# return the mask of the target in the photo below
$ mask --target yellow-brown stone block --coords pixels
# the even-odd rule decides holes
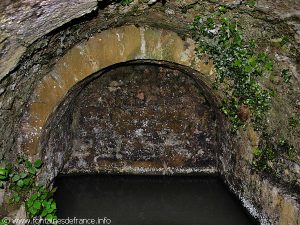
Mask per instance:
[[[284,199],[283,203],[282,201],[282,206],[280,214],[279,223],[279,225],[297,225],[298,221],[298,213],[299,213],[295,207],[292,201],[295,201],[291,199]]]
[[[196,56],[195,51],[196,46],[194,41],[192,39],[188,38],[187,38],[183,44],[183,50],[180,54],[180,64],[182,64],[188,66],[192,66],[192,62],[194,61]]]
[[[129,60],[135,58],[132,58],[138,51],[140,47],[140,39],[139,30],[134,26],[126,26],[128,27],[119,28],[105,31],[101,33],[95,35],[88,40],[85,46],[86,52],[89,58],[94,62],[97,67],[97,70],[117,63]]]
[[[146,54],[145,57],[149,59],[166,60],[175,62],[179,63],[181,60],[181,54],[183,50],[183,46],[184,44],[180,37],[175,33],[170,31],[161,30],[149,29],[145,29],[144,34]]]
[[[34,155],[38,154],[38,150],[39,140],[40,134],[35,134],[37,135],[32,137],[24,143],[22,147],[23,147],[24,152],[27,152],[29,156],[36,156]]]
[[[84,47],[80,44],[70,50],[57,64],[55,68],[58,73],[68,80],[78,82],[97,70],[97,68],[87,54]],[[66,82],[66,89],[68,86],[68,82]]]

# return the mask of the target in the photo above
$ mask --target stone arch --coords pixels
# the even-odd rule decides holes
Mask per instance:
[[[78,128],[78,121],[74,122],[74,113],[81,104],[78,102],[86,88],[92,84],[97,83],[100,78],[119,68],[143,66],[146,68],[155,67],[160,68],[165,68],[171,71],[175,71],[186,77],[193,82],[196,88],[206,100],[211,111],[207,111],[209,117],[213,117],[216,124],[211,124],[213,131],[206,131],[214,140],[211,146],[217,147],[215,144],[221,141],[219,135],[224,134],[225,130],[223,118],[218,109],[219,103],[218,95],[215,92],[207,83],[204,75],[186,66],[165,61],[147,60],[135,60],[113,65],[105,68],[87,77],[72,87],[53,113],[49,117],[43,130],[40,148],[41,150],[40,155],[46,165],[40,177],[43,182],[48,183],[52,181],[63,169],[65,173],[71,173],[86,172],[90,173],[101,172],[114,172],[118,173],[122,171],[126,173],[165,174],[165,173],[176,174],[196,173],[201,174],[214,174],[218,173],[218,161],[216,148],[211,149],[207,149],[209,156],[204,159],[204,165],[197,167],[199,160],[194,165],[183,168],[176,165],[171,168],[164,168],[164,164],[157,165],[157,161],[154,162],[155,166],[150,163],[149,170],[143,165],[148,163],[148,160],[140,162],[141,163],[128,168],[117,166],[113,170],[109,171],[110,165],[104,163],[105,171],[97,169],[94,164],[90,164],[87,168],[82,169],[77,165],[66,165],[67,169],[63,167],[67,164],[72,164],[72,156],[74,162],[85,157],[80,156],[75,159],[71,154],[77,151],[73,149],[74,136],[74,127]],[[87,155],[88,160],[84,162],[93,161],[96,156],[92,154]],[[121,161],[116,158],[115,161]],[[90,160],[91,156],[94,159]],[[177,131],[180,133],[183,131]],[[218,131],[215,130],[217,127]]]
[[[23,117],[21,121],[21,136],[18,140],[22,150],[30,156],[36,156],[39,152],[38,147],[42,130],[49,116],[55,109],[68,91],[73,85],[95,72],[114,64],[131,60],[144,59],[163,60],[183,65],[189,66],[202,73],[207,75],[205,83],[212,81],[214,72],[212,62],[204,62],[198,59],[194,53],[195,45],[192,39],[188,38],[184,40],[175,33],[171,31],[147,27],[137,27],[133,25],[127,25],[98,33],[89,38],[87,41],[78,44],[69,50],[63,57],[59,59],[50,72],[43,77],[34,90]]]

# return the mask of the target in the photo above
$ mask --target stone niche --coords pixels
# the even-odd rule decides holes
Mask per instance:
[[[273,110],[269,116],[271,137],[278,138],[280,133],[287,133],[287,119],[299,110],[299,40],[298,0],[279,1],[259,0],[253,12],[239,1],[228,0],[220,1],[166,1],[165,5],[159,3],[151,6],[144,1],[135,1],[128,7],[111,4],[107,6],[111,1],[81,0],[68,1],[64,0],[32,0],[26,4],[22,1],[11,1],[14,5],[2,11],[3,31],[0,40],[0,103],[0,152],[0,158],[13,161],[19,152],[32,160],[40,158],[45,162],[39,178],[49,185],[58,174],[101,172],[105,173],[170,174],[175,173],[220,174],[224,181],[252,215],[264,225],[300,225],[300,199],[299,191],[286,188],[292,184],[300,182],[299,162],[291,162],[283,158],[277,166],[279,178],[275,181],[273,175],[253,171],[253,151],[264,138],[250,127],[239,131],[237,135],[231,135],[225,121],[220,112],[218,102],[222,101],[222,90],[216,91],[211,87],[216,75],[213,62],[205,57],[199,59],[195,51],[196,45],[188,29],[195,16],[206,16],[217,10],[221,4],[229,4],[228,18],[237,17],[247,39],[257,39],[260,50],[270,53],[273,58],[292,71],[294,78],[290,85],[273,86],[279,94],[274,98]],[[276,47],[282,35],[291,37],[288,48]],[[295,132],[293,140],[299,148],[299,132]],[[277,73],[271,83],[281,83]],[[0,192],[0,209],[2,196]]]
[[[213,174],[217,172],[216,166],[217,142],[218,138],[216,129],[218,125],[216,107],[212,102],[212,96],[194,76],[183,70],[182,66],[170,63],[157,63],[153,61],[138,60],[130,62],[114,65],[92,75],[75,85],[47,121],[46,129],[41,138],[42,157],[48,169],[45,173],[45,177],[49,178],[49,173],[54,177],[59,173],[65,174],[76,173],[93,173],[97,172],[113,173],[166,174],[179,174],[198,173]]]

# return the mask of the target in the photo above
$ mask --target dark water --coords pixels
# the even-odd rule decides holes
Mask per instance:
[[[107,219],[104,221],[100,219],[98,224],[128,225],[246,225],[255,224],[246,213],[240,204],[228,191],[222,181],[216,178],[184,177],[164,177],[128,176],[101,176],[84,176],[62,177],[58,178],[56,182],[58,189],[55,196],[57,202],[59,218],[84,218]]]

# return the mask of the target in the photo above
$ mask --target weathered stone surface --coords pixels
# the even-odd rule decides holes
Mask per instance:
[[[27,218],[26,213],[25,204],[22,204],[19,209],[16,213],[15,219],[16,218],[21,219],[19,220],[25,219]],[[14,224],[18,225],[22,223],[23,222],[17,222]]]
[[[20,225],[22,224],[22,220],[25,220],[27,218],[26,215],[25,204],[23,204],[19,207],[20,208],[16,210],[11,213],[8,218],[11,220],[9,221],[11,221],[16,218],[16,219],[20,220],[18,221],[11,222],[11,224]]]
[[[202,91],[192,79],[178,70],[172,70],[162,66],[137,64],[137,65],[117,67],[103,74],[83,88],[74,103],[74,111],[65,116],[73,117],[71,129],[72,135],[72,154],[64,168],[65,173],[118,171],[135,170],[145,171],[149,169],[171,173],[178,170],[198,172],[210,170],[214,172],[216,161],[215,157],[216,135],[215,130],[217,125],[214,119],[215,115],[214,111],[201,93]],[[49,150],[44,151],[53,151],[49,145]],[[148,165],[156,165],[154,168]]]
[[[91,12],[97,8],[97,0],[80,0],[72,1],[50,0],[52,1],[37,0],[31,1],[28,0],[24,1],[15,1],[10,3],[0,3],[1,10],[0,15],[0,32],[5,34],[4,41],[4,46],[0,50],[1,59],[0,62],[0,80],[12,70],[17,64],[24,53],[27,46],[31,44],[36,40],[46,34],[68,22]]]
[[[0,189],[0,205],[2,205],[4,200],[4,194],[5,192],[3,188],[1,191]]]
[[[17,42],[13,50],[5,51],[7,52],[1,54],[0,67],[0,80],[12,70],[16,67],[19,62],[20,59],[25,52],[26,50],[26,48],[22,46],[18,46]]]
[[[261,1],[257,1],[257,5],[258,9],[261,9],[267,12],[270,12],[275,14],[279,17],[283,19],[285,19],[295,17],[299,17],[299,13],[300,7],[299,2],[296,0],[287,0],[283,2],[279,0],[259,0]]]
[[[153,62],[149,61],[137,61],[105,69],[91,76],[74,86],[48,120],[41,141],[42,157],[46,165],[41,176],[42,181],[48,183],[60,172],[66,173],[87,172],[118,172],[156,174],[174,173],[178,174],[195,173],[215,174],[216,170],[216,160],[215,156],[217,119],[216,101],[204,82],[193,72],[188,73],[188,67],[167,63]]]

